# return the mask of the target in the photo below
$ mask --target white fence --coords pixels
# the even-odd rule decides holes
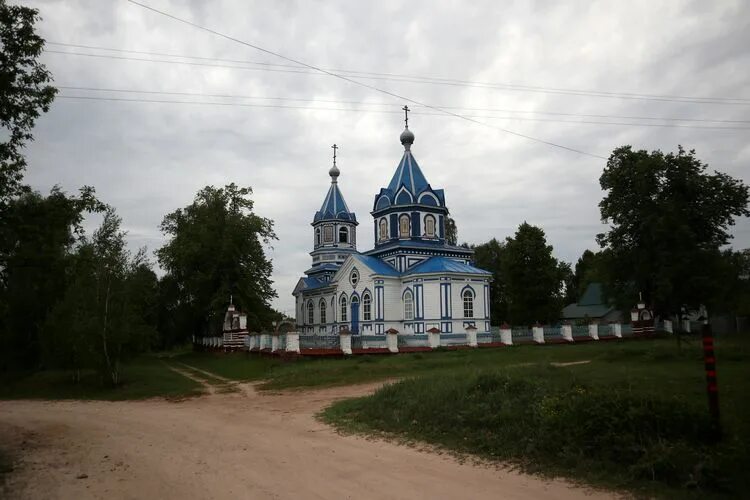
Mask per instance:
[[[601,324],[592,323],[587,325],[572,325],[521,327],[502,326],[493,328],[488,332],[478,333],[473,326],[468,326],[465,332],[442,333],[434,329],[425,334],[402,334],[393,330],[385,334],[367,335],[353,335],[346,330],[337,335],[302,335],[297,332],[283,333],[258,332],[226,333],[222,336],[206,337],[193,337],[194,345],[209,350],[222,350],[226,351],[239,349],[254,352],[308,354],[344,353],[365,354],[369,352],[410,352],[429,349],[465,347],[481,347],[522,344],[566,343],[624,338],[634,335],[632,325],[619,323]],[[666,321],[663,328],[669,331],[673,325]]]

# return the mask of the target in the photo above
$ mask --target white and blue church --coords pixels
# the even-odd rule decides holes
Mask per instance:
[[[409,129],[407,116],[406,127],[400,137],[404,153],[389,184],[375,195],[372,211],[375,244],[373,249],[363,252],[357,251],[357,217],[346,204],[339,185],[340,170],[336,165],[336,148],[335,144],[333,166],[329,171],[331,183],[320,210],[315,213],[312,223],[314,238],[312,265],[299,280],[293,292],[296,302],[296,321],[299,334],[336,335],[343,329],[355,334],[371,335],[397,331],[401,335],[420,334],[437,329],[442,333],[463,333],[472,326],[479,333],[490,332],[489,283],[491,273],[473,266],[471,249],[448,244],[446,238],[446,221],[449,213],[443,189],[434,189],[428,182],[412,153],[415,136]]]

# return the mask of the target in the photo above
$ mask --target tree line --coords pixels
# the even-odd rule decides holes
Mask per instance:
[[[231,293],[237,305],[247,312],[250,328],[264,329],[281,316],[268,305],[275,293],[270,280],[272,265],[263,248],[276,238],[272,221],[254,214],[250,188],[231,184],[221,188],[208,186],[198,192],[191,204],[164,216],[160,228],[169,241],[155,253],[164,275],[158,278],[146,248],[131,253],[126,244],[126,235],[115,209],[98,198],[93,187],[85,186],[72,195],[55,186],[46,196],[23,183],[26,164],[23,148],[33,139],[32,130],[39,115],[49,110],[56,93],[50,73],[38,60],[45,43],[34,31],[39,17],[37,10],[0,2],[0,125],[3,131],[0,147],[0,374],[44,368],[68,369],[78,381],[83,370],[96,369],[104,382],[117,385],[121,381],[123,363],[142,351],[167,349],[192,337],[220,333],[224,309]],[[95,214],[103,221],[92,234],[85,233],[83,220]]]
[[[542,229],[523,222],[515,234],[502,242],[494,239],[474,247],[476,264],[480,267],[492,271],[491,308],[493,323],[531,324],[537,322],[553,323],[559,320],[562,307],[577,300],[591,282],[603,284],[605,299],[626,314],[641,298],[661,317],[672,317],[686,310],[697,310],[703,304],[711,314],[733,314],[750,317],[750,249],[735,250],[727,246],[731,240],[730,228],[738,217],[748,217],[748,186],[724,173],[708,171],[708,166],[696,157],[695,151],[685,151],[681,146],[676,153],[650,152],[626,146],[613,150],[599,180],[605,195],[599,205],[602,222],[608,225],[608,231],[597,235],[598,251],[585,250],[574,266],[556,259]]]

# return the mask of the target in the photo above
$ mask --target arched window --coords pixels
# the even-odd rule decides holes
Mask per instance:
[[[425,235],[430,238],[435,237],[435,223],[436,225],[435,217],[431,215],[427,215],[424,220],[425,226]]]
[[[323,235],[323,239],[324,243],[332,243],[333,241],[333,226],[329,225],[325,225],[327,226],[324,226]]]
[[[340,299],[340,309],[341,313],[340,314],[342,323],[347,321],[347,301],[346,296],[342,295]]]
[[[315,246],[320,245],[321,241],[321,231],[320,227],[319,227],[315,229]]]
[[[307,307],[307,321],[310,325],[314,324],[314,306],[312,301],[309,301]]]
[[[379,224],[379,238],[381,241],[389,239],[388,238],[387,223],[385,218],[381,218]]]
[[[464,318],[474,318],[474,293],[470,289],[466,289],[463,293],[463,298]]]
[[[414,305],[413,296],[411,291],[407,290],[404,294],[403,298],[404,306],[404,320],[414,320]]]
[[[349,232],[347,227],[341,227],[339,230],[339,242],[342,243],[346,243],[348,242],[348,238]]]
[[[320,302],[319,309],[320,307],[320,323],[324,325],[327,321],[326,314],[326,304],[325,299],[321,299]]]
[[[363,319],[363,321],[371,321],[371,297],[369,293],[365,292],[362,297]]]
[[[410,235],[410,219],[408,215],[405,214],[400,216],[399,223],[399,234],[401,238],[408,238]]]

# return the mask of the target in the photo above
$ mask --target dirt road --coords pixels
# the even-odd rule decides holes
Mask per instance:
[[[315,413],[335,399],[371,392],[373,385],[265,395],[248,386],[236,393],[211,395],[180,402],[153,400],[134,402],[78,402],[0,401],[0,440],[17,454],[19,468],[11,474],[4,494],[13,498],[115,499],[130,498],[222,499],[227,498],[280,499],[419,499],[478,499],[601,498],[609,495],[577,488],[560,481],[548,482],[521,474],[461,463],[450,457],[378,440],[339,435],[313,417]]]

